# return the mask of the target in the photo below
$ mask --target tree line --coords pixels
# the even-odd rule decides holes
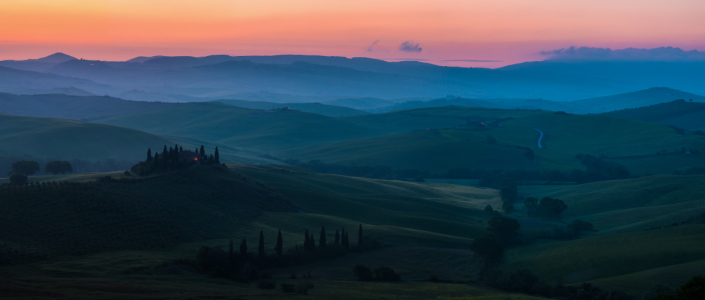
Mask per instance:
[[[193,151],[185,150],[177,144],[168,148],[164,145],[162,152],[155,152],[153,156],[151,148],[147,149],[146,159],[131,167],[130,170],[137,175],[142,176],[147,176],[153,174],[158,174],[176,171],[195,165],[207,165],[220,164],[220,157],[218,147],[215,148],[214,153],[208,155],[203,145]]]
[[[10,177],[10,183],[16,185],[28,183],[28,176],[40,172],[40,166],[38,162],[29,160],[22,160],[20,161],[16,161],[11,164],[11,168],[8,174]],[[50,161],[45,164],[44,172],[56,175],[60,173],[62,174],[74,172],[71,163],[67,161],[57,161]]]
[[[318,237],[306,230],[303,239],[303,243],[297,243],[289,247],[288,251],[284,251],[285,246],[281,231],[278,231],[276,241],[273,252],[268,253],[265,247],[265,240],[264,231],[260,231],[256,249],[251,251],[246,238],[242,239],[236,251],[234,241],[230,240],[227,252],[219,247],[202,246],[197,255],[197,263],[199,268],[212,276],[231,279],[245,282],[259,278],[259,272],[267,268],[280,268],[295,265],[304,265],[315,261],[343,256],[351,252],[358,253],[382,247],[380,243],[374,239],[364,239],[362,224],[358,228],[357,240],[354,244],[350,243],[349,233],[346,229],[336,230],[332,242],[328,238],[325,227],[321,228]]]

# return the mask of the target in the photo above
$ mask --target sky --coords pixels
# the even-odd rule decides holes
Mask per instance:
[[[649,48],[669,46],[690,50],[705,51],[705,0],[597,0],[584,1],[568,0],[387,0],[336,1],[332,0],[188,0],[23,0],[0,2],[0,60],[36,58],[59,52],[86,59],[107,60],[126,60],[137,56],[182,55],[202,56],[216,54],[251,55],[300,54],[376,58],[388,60],[419,60],[441,65],[473,67],[498,67],[510,64],[545,59],[539,52],[570,47]]]

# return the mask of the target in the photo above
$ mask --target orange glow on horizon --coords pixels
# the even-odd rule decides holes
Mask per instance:
[[[80,0],[26,0],[0,3],[0,59],[17,59],[36,58],[38,53],[62,51],[68,54],[94,59],[124,60],[140,55],[197,55],[220,54],[242,55],[309,54],[348,56],[363,56],[387,59],[409,58],[436,61],[467,59],[515,61],[529,59],[538,51],[571,46],[620,47],[650,47],[669,46],[705,50],[705,18],[700,17],[705,10],[705,1],[691,0],[658,1],[654,0],[589,1],[539,0],[443,0],[435,2],[412,0],[337,2],[317,0],[265,0],[261,1],[215,0],[190,1],[178,0],[112,0],[102,1]],[[400,43],[411,39],[420,45],[422,52],[402,52],[397,49]],[[375,41],[379,41],[373,51],[366,50]]]

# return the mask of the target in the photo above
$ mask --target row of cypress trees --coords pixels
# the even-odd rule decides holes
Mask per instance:
[[[348,233],[343,227],[342,233],[336,230],[334,243],[343,247],[344,249],[349,250],[350,246]],[[311,252],[315,251],[316,243],[313,234],[309,234],[308,229],[305,232],[304,249],[302,250]],[[274,248],[277,256],[281,256],[283,252],[283,240],[281,230],[278,231],[276,244]],[[266,253],[264,243],[264,235],[263,231],[260,231],[258,245],[258,257],[265,257]],[[322,227],[320,233],[318,247],[325,250],[327,244],[325,227]],[[240,245],[240,254],[244,257],[247,255],[248,249],[246,238],[243,238]],[[363,231],[360,223],[358,231],[358,246],[363,246]],[[232,239],[231,239],[229,247],[229,252],[232,257],[234,251],[234,247]]]
[[[152,153],[151,148],[148,148],[146,161],[145,162],[148,166],[151,165],[152,167],[150,171],[165,172],[178,169],[184,167],[181,163],[182,163],[179,158],[179,153],[184,151],[182,147],[179,147],[177,143],[174,147],[167,148],[165,144],[160,156],[157,151],[152,158]],[[206,154],[204,146],[202,144],[199,149],[195,149],[195,153],[199,156],[199,161],[203,164],[220,164],[220,160],[218,147],[216,147],[214,153],[210,154],[210,156]]]

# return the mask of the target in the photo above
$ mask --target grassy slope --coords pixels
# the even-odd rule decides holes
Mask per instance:
[[[136,130],[100,124],[94,124],[62,119],[27,117],[0,114],[0,154],[13,155],[30,155],[37,157],[68,159],[78,158],[88,160],[101,160],[106,158],[123,159],[142,159],[147,148],[157,149],[175,143],[162,137]]]
[[[652,269],[672,283],[679,284],[687,280],[696,268],[702,270],[702,261],[705,257],[705,225],[684,225],[647,231],[600,236],[569,241],[536,244],[509,250],[501,267],[506,270],[512,270],[528,268],[546,280],[568,283],[600,279],[601,284],[609,286],[626,285],[632,290],[645,291],[653,287],[648,280],[643,281],[637,280]],[[661,268],[680,268],[683,272],[667,272]],[[620,278],[616,276],[628,276]]]
[[[66,254],[78,254],[117,249],[140,249],[166,246],[184,242],[227,237],[263,211],[294,211],[299,210],[290,201],[237,173],[220,166],[207,166],[147,179],[134,179],[122,181],[76,183],[48,186],[0,187],[2,231],[0,241],[38,253],[52,256]]]
[[[251,110],[220,103],[190,103],[175,108],[158,111],[105,119],[97,122],[138,129],[154,133],[179,136],[217,142],[237,147],[249,147],[267,151],[276,151],[282,148],[295,147],[369,136],[369,129],[338,119],[305,112],[293,111],[266,112],[262,110]]]
[[[524,196],[541,198],[547,196],[561,199],[568,205],[568,209],[563,213],[564,220],[580,219],[592,222],[600,234],[643,230],[653,227],[660,227],[689,220],[705,212],[705,176],[688,176],[659,175],[633,179],[598,182],[571,186],[549,186],[521,187],[519,191]]]
[[[288,172],[283,170],[281,166],[266,166],[234,165],[235,170],[273,187],[280,193],[296,203],[310,214],[305,214],[271,217],[268,222],[299,224],[297,228],[301,232],[306,228],[312,229],[325,224],[333,224],[332,229],[343,225],[350,229],[354,229],[359,221],[373,227],[371,234],[393,242],[410,242],[423,244],[435,239],[437,243],[453,245],[466,245],[472,238],[485,232],[485,215],[481,210],[486,204],[498,205],[499,201],[497,190],[466,187],[455,189],[444,187],[436,188],[415,183],[319,174],[295,168]]]
[[[260,101],[232,100],[216,100],[219,102],[239,107],[254,109],[262,109],[266,110],[285,107],[289,107],[294,110],[301,110],[299,111],[314,113],[322,115],[335,117],[346,116],[361,115],[368,114],[367,112],[347,107],[323,104],[319,103],[279,103]]]

